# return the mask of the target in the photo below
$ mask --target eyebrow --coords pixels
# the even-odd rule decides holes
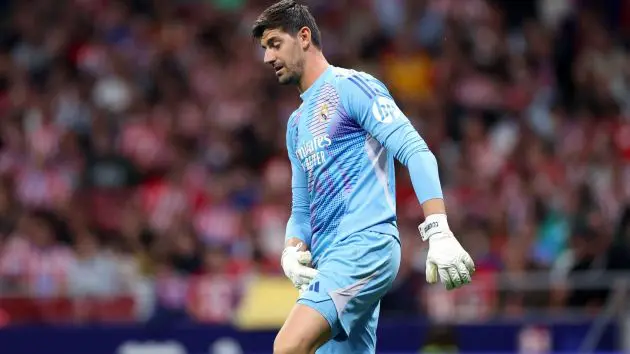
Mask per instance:
[[[279,37],[274,35],[275,36],[272,36],[265,41],[267,43],[263,44],[262,43],[262,47],[266,49],[266,47],[270,45],[273,42],[280,40],[280,38]]]

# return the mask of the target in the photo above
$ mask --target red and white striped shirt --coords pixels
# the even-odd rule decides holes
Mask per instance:
[[[165,231],[172,226],[177,216],[186,213],[190,210],[190,205],[187,193],[183,189],[164,182],[157,182],[143,187],[141,191],[141,198],[143,207],[148,216],[150,226],[154,229],[160,231]]]
[[[24,206],[35,208],[49,208],[67,201],[72,197],[73,187],[72,174],[67,171],[56,168],[48,168],[40,169],[30,166],[26,166],[19,171],[16,175],[15,182],[16,188],[15,192],[18,199]]]
[[[24,237],[20,235],[14,235],[8,242],[0,255],[0,276],[5,277],[17,277],[22,279],[26,284],[31,295],[39,296],[54,295],[63,290],[68,277],[68,271],[74,260],[74,254],[69,248],[58,245],[43,249],[39,248],[32,244]]]
[[[200,275],[191,279],[188,290],[188,309],[198,321],[209,323],[225,324],[230,322],[235,314],[238,295],[239,284],[238,279],[231,276],[223,275]]]
[[[165,163],[164,159],[165,153],[165,142],[156,131],[144,122],[133,122],[123,127],[121,136],[120,147],[123,154],[128,157],[142,168],[146,169],[156,167]]]
[[[211,205],[209,204],[195,215],[194,220],[194,226],[196,231],[205,242],[210,243],[230,243],[241,237],[244,231],[243,226],[243,217],[241,213],[235,209],[226,205]]]

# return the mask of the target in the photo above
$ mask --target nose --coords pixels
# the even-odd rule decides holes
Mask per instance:
[[[264,58],[264,62],[267,64],[273,65],[276,59],[275,55],[268,49],[266,50],[265,51]]]

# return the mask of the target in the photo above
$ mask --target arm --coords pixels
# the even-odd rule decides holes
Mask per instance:
[[[307,186],[307,176],[295,154],[294,147],[291,141],[292,130],[288,128],[287,133],[287,148],[292,171],[292,200],[291,213],[286,227],[285,240],[285,247],[301,245],[300,250],[305,251],[310,243],[312,234],[310,224],[309,196]]]
[[[312,233],[310,225],[310,207],[307,183],[307,176],[295,154],[292,139],[293,132],[290,125],[287,129],[287,148],[292,170],[292,200],[291,213],[286,227],[285,240],[285,247],[282,254],[281,263],[284,273],[300,291],[304,291],[310,282],[317,274],[316,270],[309,267],[311,260],[311,255],[307,248],[311,241]]]
[[[342,100],[345,109],[363,128],[383,145],[398,160],[408,168],[414,190],[426,216],[434,214],[445,214],[445,210],[437,163],[435,157],[419,134],[396,104],[383,84],[376,79],[356,76],[341,80],[339,91],[343,93]]]
[[[398,107],[384,85],[377,80],[364,75],[355,75],[341,80],[340,87],[344,108],[366,131],[376,139],[398,160],[408,168],[414,189],[425,215],[425,221],[418,227],[423,241],[429,241],[429,251],[427,257],[426,279],[430,283],[436,283],[439,277],[448,290],[459,287],[471,281],[471,275],[474,271],[474,263],[468,254],[460,245],[448,226],[436,159],[408,119]]]
[[[307,189],[306,187],[296,187],[295,184],[296,176],[303,172],[302,171],[296,172],[296,166],[291,162],[293,172],[292,183],[292,202],[291,213],[286,227],[285,242],[285,247],[297,247],[299,251],[308,251],[307,245],[310,244],[311,235],[310,222],[310,216]],[[297,169],[301,169],[298,165]]]
[[[288,247],[297,247],[299,251],[307,251],[308,249],[306,245],[303,241],[298,238],[292,238],[294,237],[285,240],[285,248]]]

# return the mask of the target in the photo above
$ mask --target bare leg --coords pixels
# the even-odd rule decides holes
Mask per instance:
[[[301,304],[295,304],[283,326],[276,337],[274,344],[274,354],[313,354],[316,350],[330,339],[331,331],[328,321],[318,312],[312,308]]]

